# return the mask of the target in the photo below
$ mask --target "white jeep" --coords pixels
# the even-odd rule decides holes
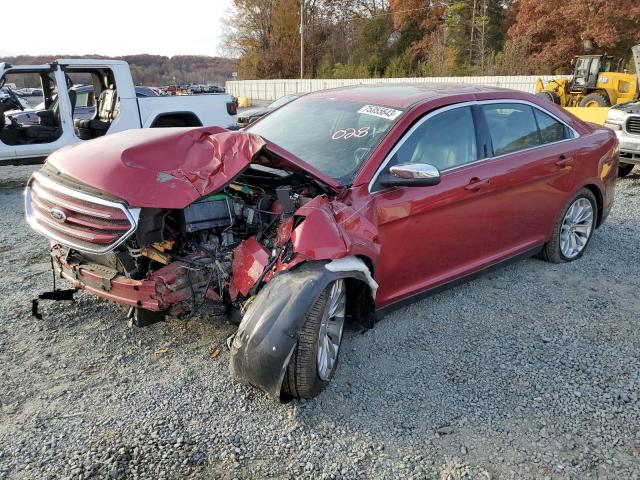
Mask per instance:
[[[42,89],[44,108],[36,112],[38,122],[21,123],[19,112],[24,109],[24,104],[11,89],[4,89],[9,93],[0,98],[0,165],[16,165],[40,163],[52,152],[64,146],[129,129],[171,127],[217,126],[225,128],[235,128],[236,103],[232,96],[224,94],[164,97],[138,97],[128,64],[124,61],[104,60],[81,60],[63,59],[50,64],[15,66],[0,62],[0,86],[10,83]],[[94,95],[88,100],[94,102],[94,112],[90,118],[74,118],[74,111],[87,105],[77,105],[76,90],[72,87],[79,84],[92,85]]]

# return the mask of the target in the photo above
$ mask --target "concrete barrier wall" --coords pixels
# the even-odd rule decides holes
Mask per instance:
[[[359,84],[394,83],[450,83],[487,85],[513,89],[533,93],[536,79],[540,78],[545,82],[558,76],[479,76],[475,77],[432,77],[379,79],[381,78],[367,79],[296,79],[226,81],[226,91],[237,97],[243,96],[253,100],[274,100],[284,95],[294,93],[302,93]]]

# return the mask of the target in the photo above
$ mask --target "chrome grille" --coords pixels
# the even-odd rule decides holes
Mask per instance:
[[[81,251],[96,253],[106,253],[121,244],[135,231],[140,209],[129,209],[121,203],[110,201],[74,190],[55,182],[36,172],[31,178],[25,192],[25,212],[29,225],[42,235],[54,241]]]
[[[635,115],[631,115],[627,120],[626,124],[626,128],[627,132],[633,134],[640,135],[640,116]]]

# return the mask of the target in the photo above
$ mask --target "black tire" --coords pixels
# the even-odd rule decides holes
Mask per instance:
[[[559,105],[560,103],[560,99],[557,93],[553,91],[550,91],[544,90],[536,94],[538,96],[552,103]]]
[[[633,164],[620,163],[618,169],[618,177],[623,178],[630,174],[633,169],[635,165]]]
[[[583,188],[575,194],[562,210],[555,224],[550,240],[545,245],[542,251],[538,256],[542,259],[552,263],[565,263],[579,259],[587,249],[596,227],[598,216],[598,207],[596,199],[594,195],[589,189]],[[560,233],[565,216],[571,205],[580,198],[584,198],[588,199],[592,206],[593,210],[593,225],[587,242],[581,252],[572,258],[568,258],[563,255],[560,246]]]
[[[598,107],[610,107],[611,105],[609,98],[605,94],[599,93],[592,93],[585,96],[579,103],[579,107],[594,107],[593,103],[597,104]]]
[[[282,393],[285,398],[309,399],[318,395],[330,382],[336,369],[335,366],[328,381],[322,380],[318,374],[317,360],[318,348],[318,338],[321,320],[329,297],[327,287],[306,314],[306,321],[298,336],[298,343],[287,368],[282,387]]]

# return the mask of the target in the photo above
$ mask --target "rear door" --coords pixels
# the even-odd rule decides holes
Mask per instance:
[[[549,113],[529,103],[513,101],[493,101],[482,103],[479,107],[485,121],[492,150],[492,189],[496,200],[492,206],[495,233],[489,245],[495,258],[507,258],[546,242],[559,212],[566,201],[573,184],[576,145],[574,139],[578,135],[566,125]]]

